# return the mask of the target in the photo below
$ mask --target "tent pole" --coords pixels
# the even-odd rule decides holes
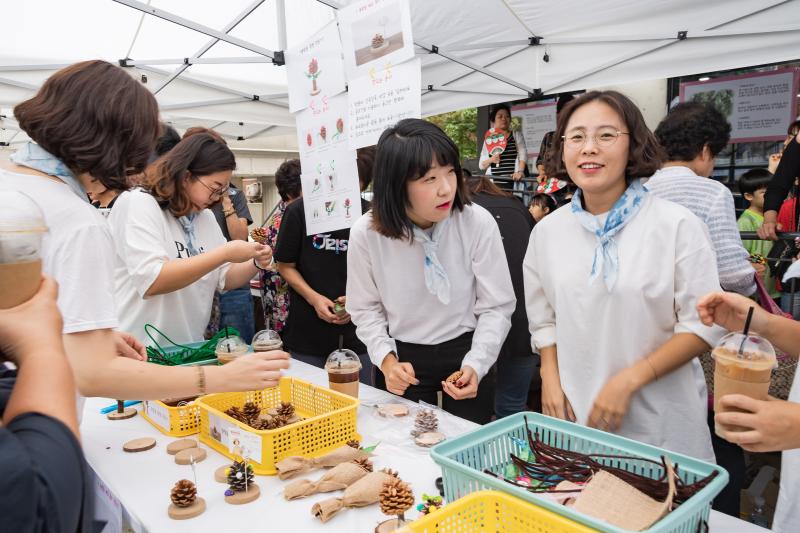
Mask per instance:
[[[274,52],[242,39],[231,36],[224,32],[221,32],[166,11],[157,8],[151,7],[136,0],[113,0],[113,1],[132,8],[204,34],[265,56],[273,58]]]
[[[223,28],[222,32],[227,33],[233,30],[240,22],[246,18],[266,0],[256,0],[252,3]],[[172,73],[163,81],[159,87],[154,90],[154,94],[158,94],[162,90],[185,71],[190,66],[185,64]],[[209,41],[200,48],[193,56],[197,57],[201,57],[220,40],[215,38]]]
[[[0,77],[0,85],[8,85],[30,90],[37,91],[40,87],[37,85],[31,84],[7,78]]]
[[[285,0],[276,0],[277,20],[276,20],[279,49],[285,51],[287,47],[286,16],[285,11]]]
[[[183,58],[153,59],[131,60],[123,60],[124,66],[129,67],[151,65],[164,65],[177,64],[181,65],[206,64],[236,64],[259,63],[274,63],[270,58],[262,57],[236,57],[214,58],[188,57]]]

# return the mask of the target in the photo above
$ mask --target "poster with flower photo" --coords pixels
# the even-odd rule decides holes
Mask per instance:
[[[408,0],[357,0],[337,12],[345,67],[348,81],[379,70],[396,65],[415,57],[410,10]]]
[[[311,106],[321,106],[323,99],[331,97],[345,91],[346,83],[342,58],[342,48],[336,22],[332,21],[327,25],[297,47],[287,50],[285,59],[287,71],[290,112],[295,112]]]
[[[310,156],[303,161],[301,178],[307,235],[323,235],[327,232],[350,228],[361,215],[361,199],[356,160],[353,152],[345,150],[332,150]]]

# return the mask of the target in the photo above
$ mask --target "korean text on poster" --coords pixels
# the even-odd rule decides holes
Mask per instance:
[[[550,131],[554,131],[556,127],[556,105],[555,101],[545,101],[511,107],[511,113],[513,117],[519,117],[521,121],[521,128],[527,151],[529,169],[534,169],[536,160],[538,155],[542,140],[545,134]]]
[[[349,148],[355,149],[376,144],[382,132],[387,128],[406,118],[421,118],[421,63],[419,58],[399,65],[388,64],[378,70],[360,78],[349,81]]]
[[[336,23],[332,22],[297,47],[287,50],[286,61],[289,95],[289,106],[291,113],[300,110],[312,105],[321,105],[320,101],[324,98],[328,98],[344,91],[346,86],[342,56],[342,48]]]

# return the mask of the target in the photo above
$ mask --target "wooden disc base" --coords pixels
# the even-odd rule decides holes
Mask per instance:
[[[410,520],[401,521],[397,518],[393,518],[378,524],[375,529],[375,533],[388,533],[393,532],[407,524]]]
[[[215,470],[214,477],[215,481],[222,483],[227,483],[228,470],[230,469],[230,466],[226,466],[219,467],[219,468]]]
[[[155,447],[156,443],[156,439],[149,437],[131,440],[127,442],[123,445],[123,449],[125,452],[134,453],[146,451],[151,449]]]
[[[107,414],[107,418],[112,421],[123,420],[131,418],[137,415],[137,410],[131,407],[127,407],[120,413],[116,411],[113,411]]]
[[[183,450],[188,449],[194,448],[198,447],[198,442],[193,439],[181,439],[172,442],[168,444],[166,448],[166,452],[171,455],[174,455]]]
[[[179,507],[171,503],[168,508],[168,514],[171,519],[178,520],[190,519],[198,516],[206,510],[206,504],[204,499],[198,496],[193,504],[187,507]]]
[[[260,487],[254,483],[249,485],[247,491],[236,492],[231,496],[225,496],[225,501],[230,504],[239,505],[249,503],[259,498],[260,494]]]
[[[180,465],[188,465],[193,462],[198,463],[206,459],[207,455],[206,451],[201,448],[190,448],[179,451],[175,455],[175,462]]]

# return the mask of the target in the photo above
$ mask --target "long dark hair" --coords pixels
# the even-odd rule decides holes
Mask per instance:
[[[486,176],[480,175],[482,176],[470,176],[465,181],[471,195],[484,194],[500,197],[513,197],[513,194],[503,190],[496,185],[491,179]]]
[[[429,171],[434,160],[441,166],[453,166],[457,177],[456,192],[452,208],[461,211],[465,205],[470,203],[463,179],[458,148],[455,144],[438,126],[420,119],[405,119],[384,131],[378,142],[373,175],[372,228],[386,237],[399,239],[404,238],[413,239],[413,224],[406,213],[410,203],[407,191],[407,183],[421,178]]]
[[[557,129],[553,137],[553,142],[547,153],[545,164],[546,176],[561,179],[570,179],[563,162],[563,137],[572,114],[580,107],[594,101],[598,101],[607,105],[619,115],[627,128],[630,140],[625,175],[627,181],[637,178],[650,176],[658,170],[665,159],[665,154],[652,132],[648,129],[639,108],[626,96],[616,91],[591,91],[580,96],[567,104],[558,117]]]
[[[182,182],[187,179],[196,180],[200,177],[223,171],[236,169],[235,157],[227,145],[221,142],[211,133],[204,132],[194,134],[181,140],[175,147],[147,168],[143,185],[156,199],[163,208],[168,209],[176,218],[191,213],[192,204]]]
[[[139,174],[144,170],[159,135],[158,106],[153,94],[121,68],[104,61],[94,60],[73,64],[58,71],[45,81],[35,96],[14,107],[14,114],[21,127],[33,141],[62,162],[75,174],[87,173],[109,189],[124,190],[128,188],[127,175]]]

